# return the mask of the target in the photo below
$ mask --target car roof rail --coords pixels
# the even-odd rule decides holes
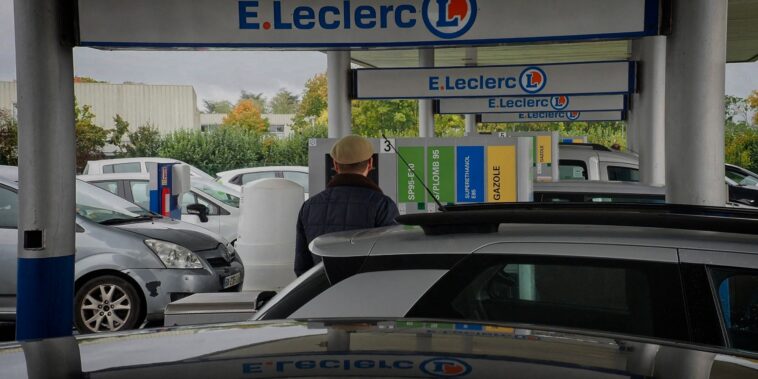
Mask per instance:
[[[630,204],[616,203],[608,204],[586,203],[507,203],[505,204],[473,204],[446,206],[442,212],[432,213],[406,214],[396,218],[400,224],[420,226],[427,235],[459,234],[464,233],[496,233],[501,224],[559,224],[629,226],[706,231],[758,235],[758,211],[745,209],[669,204]]]
[[[599,151],[607,151],[609,152],[614,151],[613,150],[605,146],[600,144],[590,143],[568,143],[560,142],[559,145],[564,146],[577,146],[590,147],[594,150]]]

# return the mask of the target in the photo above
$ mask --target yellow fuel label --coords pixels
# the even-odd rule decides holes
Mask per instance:
[[[487,202],[513,202],[517,201],[516,150],[516,146],[488,146],[487,151]]]

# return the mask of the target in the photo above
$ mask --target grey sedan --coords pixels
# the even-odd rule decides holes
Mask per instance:
[[[161,217],[101,189],[77,180],[76,187],[76,199],[77,213],[75,283],[75,323],[78,330],[86,333],[137,328],[145,321],[161,320],[166,304],[191,294],[201,292],[239,291],[244,277],[243,267],[232,246],[220,237],[197,226]],[[0,179],[0,321],[13,322],[16,318],[18,185],[15,181]]]

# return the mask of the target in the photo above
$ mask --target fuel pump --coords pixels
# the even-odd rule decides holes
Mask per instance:
[[[181,208],[179,200],[179,196],[190,190],[190,171],[188,165],[173,163],[147,163],[150,176],[149,185],[150,210],[163,216],[172,218],[177,220],[181,219]]]

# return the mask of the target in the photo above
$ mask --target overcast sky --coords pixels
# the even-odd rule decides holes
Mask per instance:
[[[86,76],[113,83],[121,83],[127,81],[155,84],[174,84],[193,85],[200,105],[203,99],[236,101],[241,90],[257,93],[263,93],[269,98],[281,88],[285,88],[294,93],[300,94],[307,79],[326,70],[326,56],[318,52],[205,51],[201,52],[102,51],[88,48],[74,48],[74,67],[76,76]],[[0,81],[15,80],[15,50],[12,9],[13,0],[0,0]],[[745,98],[753,90],[758,90],[758,63],[727,64],[726,93]]]

